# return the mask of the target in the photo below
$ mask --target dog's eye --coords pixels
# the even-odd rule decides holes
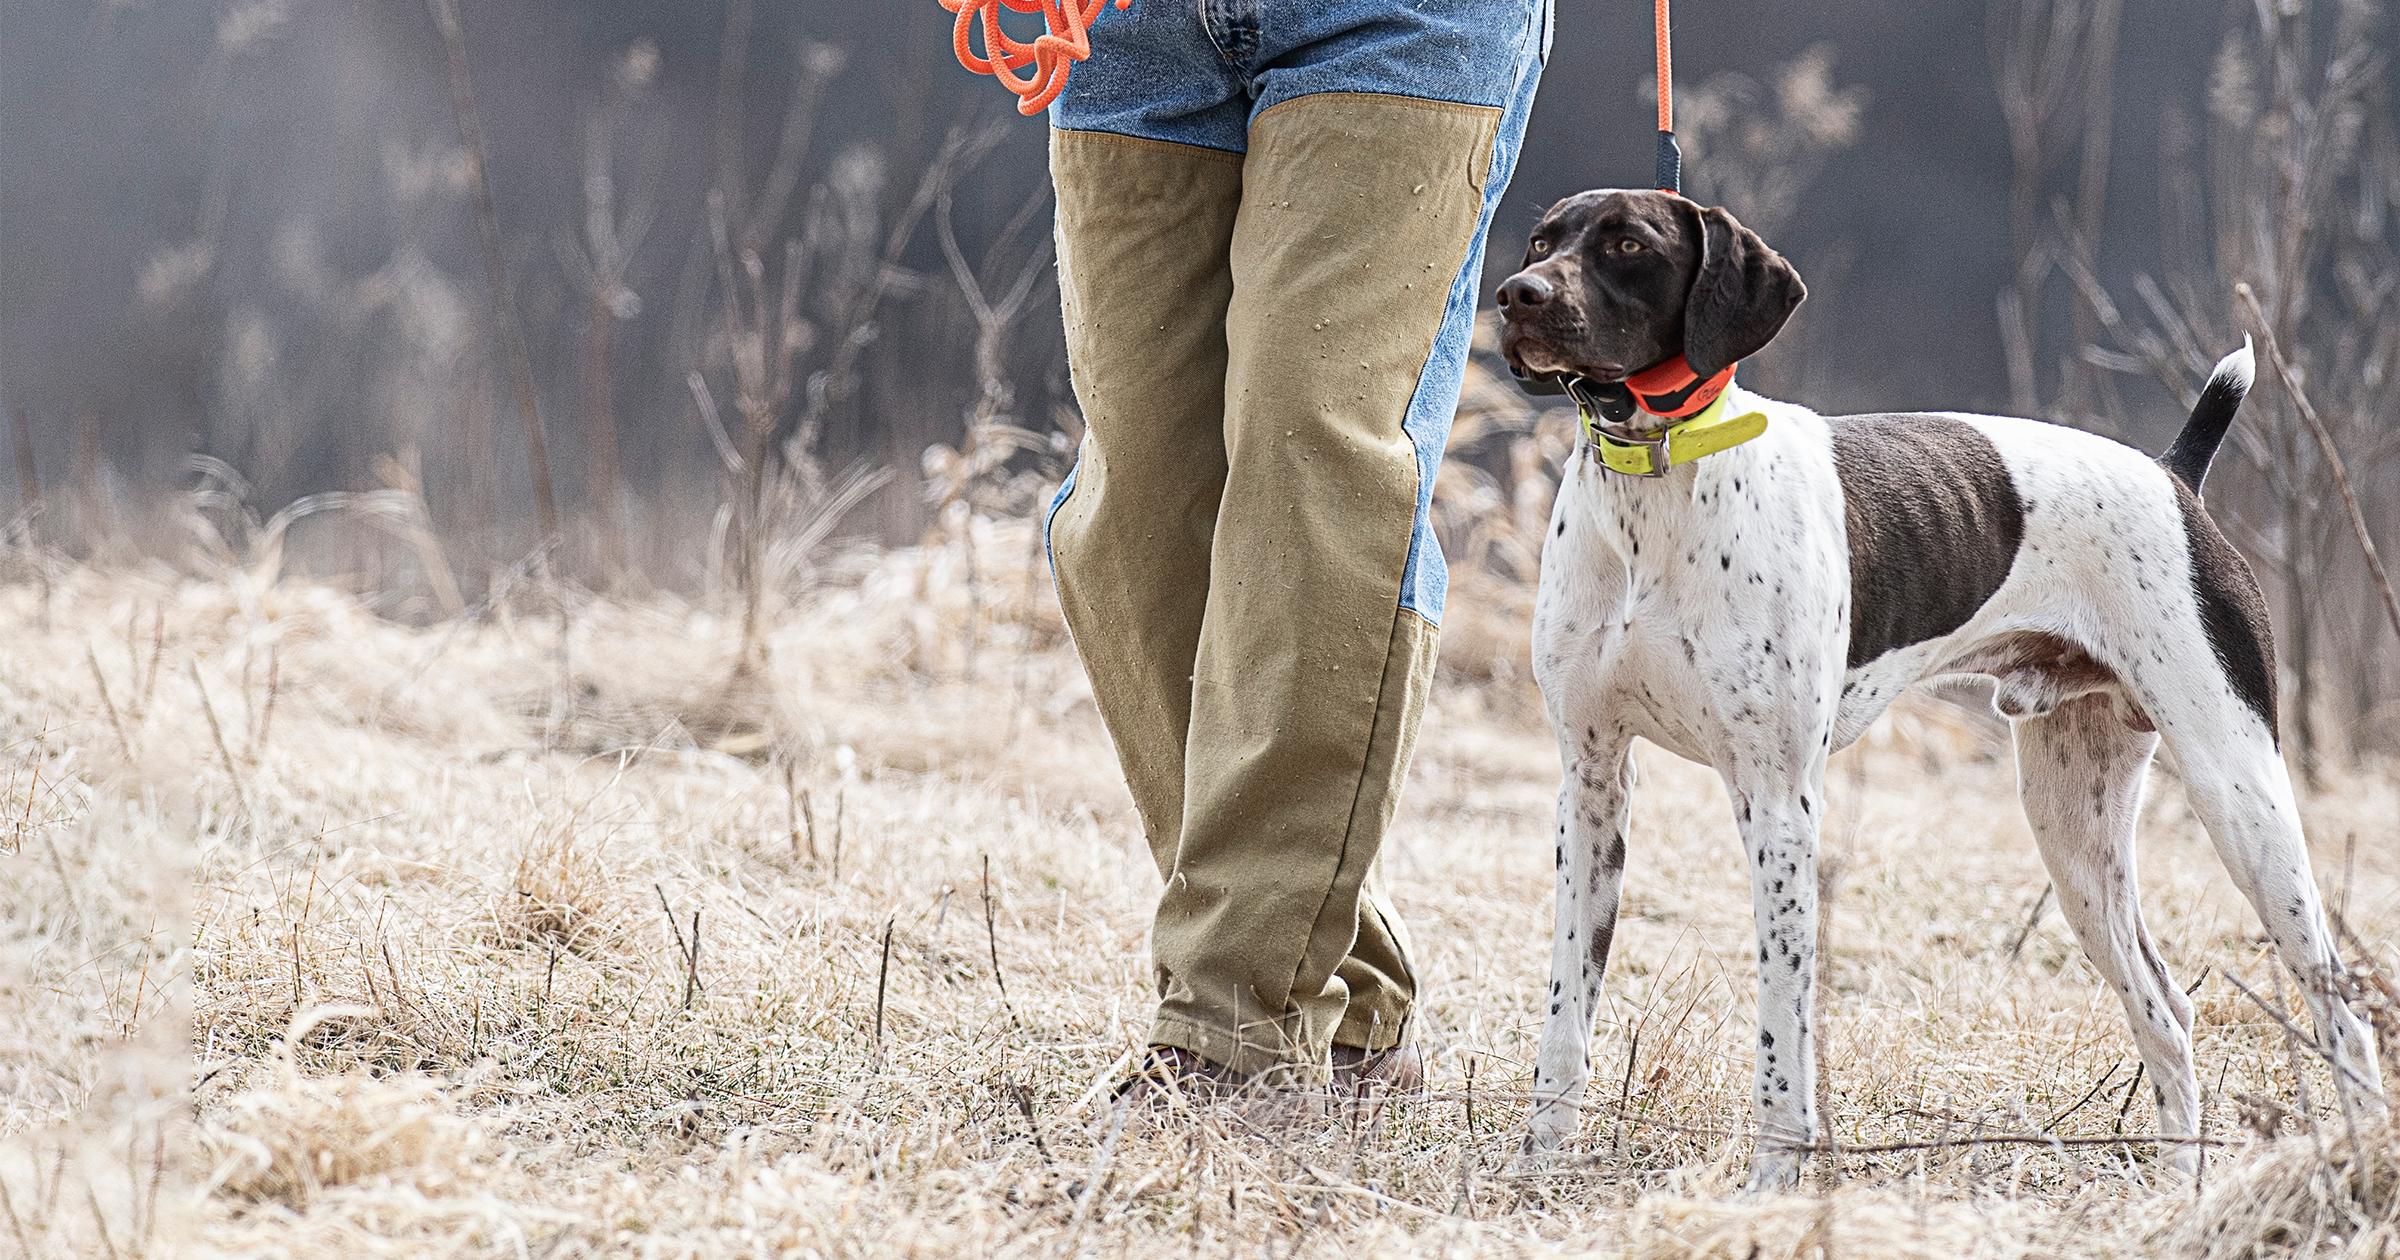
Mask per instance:
[[[1546,256],[1551,250],[1551,244],[1547,239],[1536,237],[1531,241],[1530,248],[1531,254],[1536,257]]]
[[[1644,248],[1643,243],[1636,239],[1628,237],[1613,242],[1611,246],[1612,252],[1629,255],[1641,252]]]

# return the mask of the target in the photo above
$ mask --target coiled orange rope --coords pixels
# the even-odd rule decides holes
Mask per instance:
[[[1091,54],[1088,29],[1111,0],[939,0],[943,8],[955,14],[954,51],[961,64],[971,71],[992,76],[1018,98],[1018,111],[1025,115],[1038,114],[1054,101],[1065,88],[1071,67]],[[1001,9],[1022,13],[1042,13],[1047,31],[1029,43],[1017,41],[1001,27]],[[1133,0],[1113,0],[1114,8],[1128,9]],[[976,28],[980,25],[982,53],[976,51]],[[1031,65],[1030,76],[1015,73]]]

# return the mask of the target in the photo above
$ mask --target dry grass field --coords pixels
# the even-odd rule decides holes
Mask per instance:
[[[2150,1106],[2119,1011],[2051,912],[2004,751],[1988,732],[1933,708],[1904,713],[1836,763],[1824,1048],[1834,1152],[1792,1197],[1739,1198],[1752,1020],[1748,894],[1722,797],[1707,774],[1647,748],[1591,1110],[1569,1165],[1529,1171],[1514,1161],[1545,982],[1554,757],[1526,684],[1506,669],[1516,631],[1461,590],[1440,691],[1385,868],[1422,953],[1428,1093],[1297,1125],[1221,1110],[1112,1127],[1102,1096],[1146,1023],[1145,929],[1156,881],[1047,590],[1018,531],[986,539],[975,581],[957,548],[860,558],[774,627],[764,670],[739,670],[733,623],[691,604],[560,595],[528,579],[475,618],[407,627],[347,594],[235,568],[208,580],[57,567],[0,593],[0,1248],[51,1256],[611,1257],[1169,1255],[1886,1257],[2400,1255],[2400,1151],[2331,1113],[2327,1083],[2233,979],[2277,1001],[2270,955],[2164,770],[2147,805],[2142,878],[2152,923],[2179,981],[2196,986],[2211,1154],[2199,1187],[2153,1172]],[[2353,773],[2306,799],[2320,877],[2382,975],[2400,975],[2400,778]]]

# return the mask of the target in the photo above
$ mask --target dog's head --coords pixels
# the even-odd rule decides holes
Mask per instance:
[[[1806,295],[1795,268],[1728,213],[1667,192],[1607,190],[1579,194],[1552,205],[1534,230],[1522,268],[1499,287],[1503,353],[1519,380],[1538,392],[1559,392],[1555,375],[1580,376],[1597,383],[1615,383],[1679,354],[1704,378],[1764,348],[1777,334]]]

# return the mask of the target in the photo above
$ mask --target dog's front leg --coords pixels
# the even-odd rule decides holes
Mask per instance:
[[[1754,1073],[1754,1101],[1758,1134],[1749,1187],[1753,1192],[1786,1189],[1797,1183],[1805,1147],[1816,1140],[1816,1052],[1811,1020],[1815,982],[1818,902],[1817,823],[1823,809],[1821,757],[1811,772],[1801,775],[1727,776],[1752,881],[1759,970],[1759,1028]]]
[[[1526,1147],[1528,1154],[1554,1153],[1576,1132],[1588,1074],[1589,1044],[1617,916],[1626,851],[1626,836],[1633,772],[1626,735],[1562,722],[1559,731],[1563,768],[1555,842],[1556,893],[1547,1018],[1537,1052],[1533,1104]]]

